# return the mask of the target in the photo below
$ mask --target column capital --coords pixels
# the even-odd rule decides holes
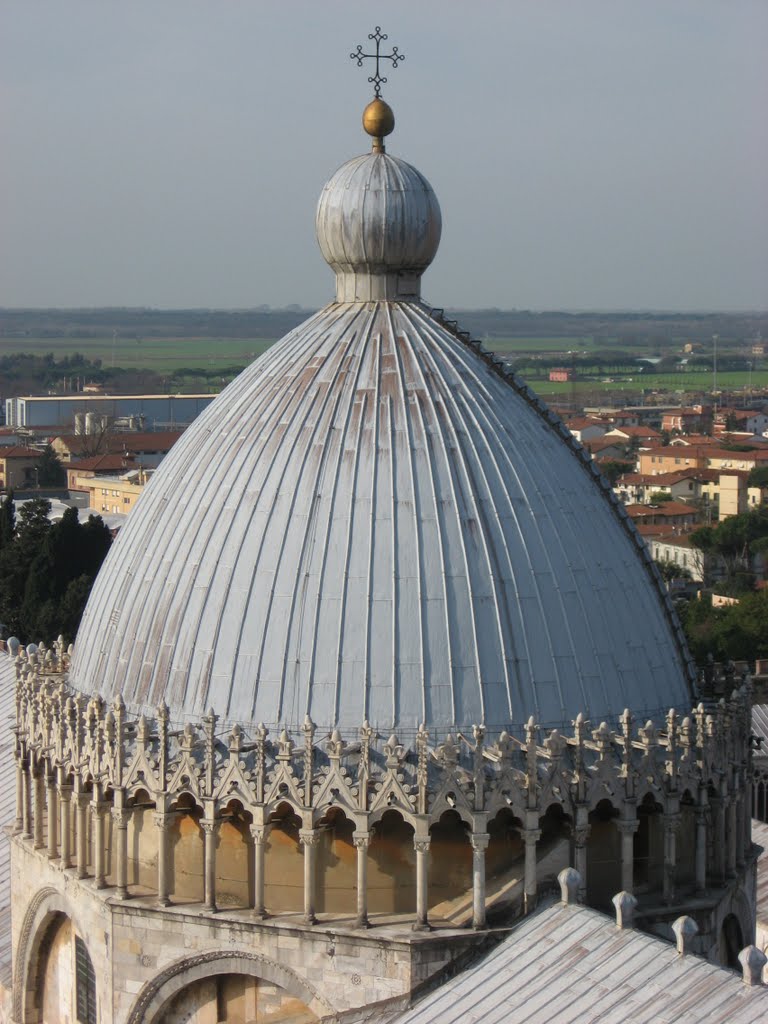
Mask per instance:
[[[368,848],[371,840],[371,832],[353,832],[353,841],[355,848],[362,849]]]
[[[624,836],[630,836],[635,834],[639,828],[639,821],[636,819],[616,819],[615,822],[617,828],[620,834]]]
[[[420,838],[418,839],[414,838],[414,848],[418,854],[425,854],[429,851],[431,840],[430,838]]]
[[[526,845],[535,845],[541,837],[542,833],[540,829],[523,829],[522,832]]]
[[[265,843],[271,831],[272,826],[267,824],[256,825],[252,824],[249,827],[249,832],[255,843],[261,845]]]
[[[299,832],[300,843],[306,847],[313,848],[319,844],[320,834],[319,832],[313,829],[300,829]]]
[[[116,828],[121,829],[127,829],[131,814],[130,808],[115,808],[113,807],[110,812]]]
[[[573,830],[574,839],[577,846],[584,846],[588,841],[591,831],[591,825],[584,825],[576,826]]]
[[[663,814],[663,823],[665,831],[671,832],[677,830],[681,822],[681,814],[677,813],[671,814]]]
[[[172,824],[172,815],[165,812],[155,812],[153,816],[155,827],[162,831],[166,831]]]
[[[473,850],[477,852],[485,851],[489,845],[490,837],[489,833],[472,833],[470,836],[470,840]]]
[[[221,822],[217,819],[212,820],[208,819],[202,819],[199,823],[203,831],[207,835],[215,835],[219,830]]]

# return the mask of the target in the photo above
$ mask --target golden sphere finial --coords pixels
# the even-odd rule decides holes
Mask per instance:
[[[374,149],[378,148],[383,149],[383,138],[392,133],[395,126],[395,118],[391,107],[378,96],[366,106],[362,119],[364,130],[375,139]]]

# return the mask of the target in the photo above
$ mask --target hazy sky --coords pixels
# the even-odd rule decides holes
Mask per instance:
[[[424,296],[435,305],[551,308],[760,309],[768,308],[768,61],[768,2],[757,0],[386,0],[1,0],[0,19],[0,305],[236,307],[324,304],[332,298],[333,281],[314,240],[314,208],[323,183],[341,162],[369,148],[359,118],[372,90],[348,54],[378,23],[407,57],[382,92],[395,110],[398,125],[387,150],[414,163],[431,182],[442,205],[444,228],[440,252],[424,279]]]

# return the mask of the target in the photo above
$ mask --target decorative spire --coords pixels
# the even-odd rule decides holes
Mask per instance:
[[[380,27],[376,26],[375,33],[369,34],[368,38],[375,42],[375,53],[365,53],[361,44],[350,54],[350,58],[356,60],[358,66],[362,68],[364,59],[375,59],[375,72],[367,80],[374,85],[374,99],[365,109],[363,116],[363,128],[374,140],[372,147],[374,152],[385,152],[383,139],[394,131],[395,121],[394,114],[391,108],[381,97],[381,85],[387,83],[387,78],[381,74],[381,61],[389,60],[395,69],[405,57],[394,45],[390,54],[381,53],[381,43],[389,37],[382,33]]]
[[[381,85],[387,83],[387,78],[381,75],[380,62],[384,60],[392,61],[392,67],[396,68],[399,62],[405,60],[405,55],[399,53],[397,47],[393,46],[391,54],[382,54],[380,50],[382,42],[388,39],[387,35],[382,33],[380,27],[376,26],[375,33],[369,34],[368,38],[375,42],[376,52],[371,54],[363,52],[362,44],[358,44],[356,51],[350,53],[350,58],[356,60],[359,67],[363,67],[363,59],[375,59],[375,75],[369,76],[368,81],[374,85],[375,99],[381,99]]]

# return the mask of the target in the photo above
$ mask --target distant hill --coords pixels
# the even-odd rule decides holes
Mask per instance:
[[[593,337],[596,343],[655,344],[684,340],[708,339],[716,333],[724,344],[731,342],[743,343],[759,334],[768,338],[768,313],[753,313],[565,312],[541,312],[489,309],[485,310],[446,310],[447,314],[459,321],[461,327],[480,339],[491,341],[495,338]],[[114,330],[123,338],[165,338],[198,337],[269,339],[279,338],[302,322],[313,311],[297,308],[275,309],[261,308],[250,310],[169,310],[121,308],[85,309],[0,309],[0,338],[71,338],[75,345],[78,340],[111,335]]]

